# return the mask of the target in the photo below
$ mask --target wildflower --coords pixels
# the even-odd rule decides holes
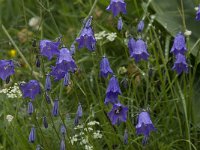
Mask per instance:
[[[65,63],[60,63],[62,64],[56,64],[56,66],[52,66],[51,70],[53,71],[49,72],[51,73],[49,74],[53,76],[55,81],[62,80],[60,79],[64,78],[65,74],[68,72],[67,65],[66,67]]]
[[[128,46],[130,55],[133,53],[135,46],[136,41],[131,37],[132,38],[129,38],[128,42]]]
[[[76,50],[75,47],[74,43],[73,43],[70,48],[70,51],[71,55],[74,55]]]
[[[50,104],[51,102],[51,100],[48,94],[48,92],[45,92],[45,98],[47,103]]]
[[[140,61],[142,59],[147,60],[149,56],[148,52],[147,51],[147,46],[145,42],[141,39],[140,39],[138,40],[137,40],[130,51],[133,50],[130,56],[130,57],[134,58],[136,62]]]
[[[184,33],[185,36],[190,36],[192,33],[192,31],[186,29]]]
[[[150,116],[148,112],[146,111],[144,111],[140,113],[138,117],[138,122],[136,126],[136,134],[143,134],[144,136],[143,143],[144,145],[147,141],[147,137],[148,139],[149,134],[151,131],[155,131],[156,130],[150,118]]]
[[[41,150],[41,146],[38,144],[36,148],[36,150]]]
[[[46,92],[47,91],[51,90],[51,82],[50,75],[48,73],[46,76],[45,87]]]
[[[35,129],[36,128],[32,127],[29,135],[29,142],[34,143],[35,139]]]
[[[122,93],[121,92],[118,81],[114,75],[110,80],[106,91],[106,95],[105,102],[103,103],[108,104],[109,102],[113,104],[118,102],[118,95]]]
[[[119,16],[118,23],[117,27],[119,31],[121,31],[123,27],[123,24],[121,16],[120,18]]]
[[[114,41],[117,36],[117,33],[108,33],[106,38],[110,41],[112,41],[110,42]]]
[[[103,135],[101,134],[99,130],[96,130],[98,131],[93,133],[93,138],[96,139],[101,139]]]
[[[200,21],[200,5],[199,5],[196,15],[196,20],[199,21]]]
[[[64,84],[63,82],[64,86],[68,86],[70,83],[70,73],[67,72],[64,77]]]
[[[13,74],[15,73],[14,69],[14,67],[15,69],[14,64],[12,60],[0,60],[0,77],[2,80],[6,80],[8,78]]]
[[[9,123],[13,120],[14,117],[11,115],[7,115],[6,118]]]
[[[103,57],[100,63],[100,75],[105,78],[109,75],[107,74],[113,74],[113,72],[111,68],[110,67],[109,61],[108,60],[106,56],[103,56]]]
[[[125,129],[124,134],[124,143],[125,145],[128,144],[128,134],[127,129]]]
[[[96,40],[94,36],[94,33],[92,27],[84,27],[81,32],[80,36],[76,39],[76,41],[78,44],[78,49],[80,49],[86,47],[88,50],[93,51],[95,50]]]
[[[8,52],[11,57],[16,57],[17,52],[16,51],[15,49],[12,49]]]
[[[138,32],[142,32],[144,28],[144,21],[142,19],[137,26],[137,30]]]
[[[48,127],[47,117],[45,115],[43,118],[43,124],[45,128],[49,128]]]
[[[35,99],[36,95],[38,95],[41,91],[39,83],[37,80],[31,80],[27,83],[22,83],[21,82],[20,87],[21,92],[22,90],[23,98],[26,98],[27,97],[32,99],[33,100]]]
[[[127,118],[127,116],[128,108],[119,103],[115,104],[114,103],[112,110],[108,113],[108,117],[109,117],[113,125],[114,125],[121,122],[126,122]]]
[[[46,57],[50,60],[51,60],[54,55],[59,55],[59,51],[60,39],[56,42],[53,42],[49,40],[41,40],[40,43],[40,51],[42,55]]]
[[[90,16],[86,21],[84,27],[87,28],[91,27],[93,16]]]
[[[29,102],[28,105],[28,114],[30,115],[34,112],[34,108],[32,102]]]
[[[76,127],[79,123],[79,120],[82,116],[83,115],[82,108],[82,107],[80,103],[79,104],[76,114],[74,122],[74,124]]]
[[[181,74],[183,71],[187,73],[188,71],[188,64],[187,64],[185,56],[179,53],[176,55],[176,60],[173,67],[172,66],[172,70],[177,70],[175,71],[179,74]]]
[[[29,20],[29,26],[36,30],[38,30],[40,26],[41,20],[41,18],[37,16],[33,17]]]
[[[185,38],[183,34],[182,33],[178,33],[175,38],[174,41],[173,45],[170,52],[176,55],[177,54],[179,53],[184,54],[187,50],[185,42]]]
[[[54,116],[58,116],[59,110],[58,112],[59,107],[59,103],[57,98],[55,101],[54,99],[54,103],[52,111],[52,115]]]
[[[66,134],[66,129],[64,125],[65,124],[62,124],[60,130],[60,131],[62,135]]]
[[[106,10],[111,11],[112,11],[112,12],[115,18],[115,16],[116,16],[121,12],[124,14],[126,14],[126,2],[125,4],[124,0],[110,0],[110,4],[109,5],[106,9]]]
[[[64,72],[69,71],[73,72],[75,71],[77,67],[74,60],[71,55],[70,51],[66,48],[62,48],[60,51],[60,53],[57,61],[56,64],[62,64],[66,67],[64,67],[65,69],[63,70]]]
[[[61,141],[60,150],[66,150],[65,146],[65,142],[63,138]]]
[[[39,69],[40,65],[40,60],[38,54],[36,57],[36,62],[35,63],[36,67],[38,67]]]

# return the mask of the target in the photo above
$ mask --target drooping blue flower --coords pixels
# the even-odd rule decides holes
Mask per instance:
[[[79,123],[79,119],[80,120],[83,114],[82,109],[82,107],[80,103],[79,104],[76,114],[74,122],[74,124],[76,127]]]
[[[63,140],[62,138],[60,146],[60,150],[66,150],[64,138]]]
[[[68,71],[67,66],[63,63],[59,64],[56,64],[56,66],[52,66],[51,70],[52,70],[50,73],[51,76],[53,76],[55,81],[62,80],[60,79],[64,78],[65,75]]]
[[[31,115],[33,114],[34,110],[34,108],[32,102],[29,102],[28,105],[28,114]]]
[[[51,89],[51,83],[50,74],[47,74],[46,76],[45,85],[45,89],[46,91],[50,91]]]
[[[54,99],[54,103],[52,111],[52,115],[56,117],[57,115],[58,117],[59,111],[59,102],[57,98],[55,101]]]
[[[124,144],[127,145],[128,143],[128,133],[127,129],[125,129],[124,134]]]
[[[173,45],[170,52],[176,55],[179,53],[184,54],[187,50],[186,46],[185,39],[184,35],[182,33],[178,33],[175,38],[174,41]]]
[[[85,22],[84,25],[85,28],[90,28],[92,24],[93,16],[89,16]]]
[[[36,128],[32,127],[29,135],[29,142],[34,143],[35,139],[35,129]]]
[[[67,48],[62,48],[60,51],[60,53],[57,61],[56,64],[62,64],[66,67],[63,68],[65,68],[64,72],[69,71],[74,72],[77,68],[77,67],[73,58],[72,57],[71,53],[70,52]]]
[[[15,69],[14,64],[12,60],[0,60],[0,77],[2,80],[6,80],[8,78],[13,74],[15,73],[14,69],[14,67]]]
[[[144,28],[144,21],[142,20],[138,23],[137,28],[138,33],[139,32],[142,32]]]
[[[112,76],[113,72],[111,68],[108,60],[106,56],[103,56],[103,57],[100,63],[100,73],[101,77],[107,78],[108,74],[111,74]]]
[[[186,72],[187,74],[188,70],[188,65],[186,61],[186,57],[183,55],[179,53],[176,55],[176,60],[173,67],[172,66],[172,70],[176,70],[177,73],[180,74],[183,72]]]
[[[40,65],[40,60],[38,55],[37,54],[35,63],[36,67],[38,67],[39,68],[41,64]]]
[[[119,31],[121,31],[123,27],[123,22],[121,17],[119,17],[118,22],[118,23],[117,27]]]
[[[106,104],[110,103],[114,104],[119,102],[118,97],[118,95],[122,94],[121,92],[117,78],[114,76],[109,80],[109,82],[106,92],[106,97],[104,103]]]
[[[32,98],[30,99],[34,100],[36,96],[37,95],[41,93],[41,89],[38,81],[36,80],[31,80],[27,83],[24,83],[20,84],[20,89],[22,92],[23,98]]]
[[[51,104],[51,100],[49,96],[47,90],[45,93],[45,98],[47,103],[50,104]]]
[[[142,134],[144,135],[143,144],[145,144],[147,140],[147,138],[148,138],[151,131],[155,131],[156,130],[151,120],[149,113],[146,111],[144,111],[140,113],[138,117],[138,122],[136,126],[136,134]]]
[[[45,56],[46,57],[50,60],[51,60],[54,55],[58,56],[59,55],[59,51],[60,39],[56,42],[53,42],[49,40],[41,40],[40,43],[40,49],[41,55]]]
[[[88,50],[93,51],[95,50],[96,40],[94,36],[94,33],[92,28],[91,26],[89,27],[86,28],[86,27],[83,28],[79,37],[77,39],[76,37],[76,41],[78,44],[78,49],[80,49],[86,47]]]
[[[136,41],[134,45],[133,43],[132,51],[133,50],[130,56],[130,57],[134,58],[136,62],[138,62],[142,59],[144,60],[148,60],[149,54],[147,51],[147,46],[145,42],[141,39],[140,39]]]
[[[64,125],[62,124],[60,128],[60,131],[62,135],[65,135],[66,133],[66,129]]]
[[[136,41],[131,37],[132,38],[129,38],[128,42],[128,46],[130,55],[133,53],[135,46]]]
[[[72,43],[72,45],[70,47],[70,51],[71,55],[74,55],[76,50],[74,43]]]
[[[112,11],[112,12],[115,18],[115,16],[116,16],[121,12],[124,14],[126,14],[126,2],[125,4],[124,0],[110,0],[110,4],[109,5],[106,9],[106,10],[111,11]]]
[[[48,127],[47,117],[45,115],[43,118],[43,124],[45,128],[49,128]]]
[[[128,108],[119,103],[115,103],[117,104],[114,104],[112,109],[108,114],[108,116],[112,123],[114,125],[121,122],[126,122],[127,118],[127,116]]]
[[[70,83],[70,73],[67,72],[64,77],[64,83],[63,81],[64,86],[68,86]]]
[[[199,21],[200,21],[200,4],[196,13],[196,20]]]

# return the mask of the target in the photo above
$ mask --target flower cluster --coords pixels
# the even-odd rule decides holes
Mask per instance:
[[[112,41],[110,42],[114,41],[117,36],[117,33],[113,32],[109,33],[105,31],[101,31],[101,32],[95,34],[95,39],[98,40],[96,41],[101,40],[105,38],[110,41]]]
[[[18,83],[14,83],[14,86],[8,87],[10,88],[5,88],[0,90],[0,93],[2,93],[6,94],[7,97],[12,99],[17,98],[21,98],[22,96],[22,94],[19,88],[19,87]]]
[[[174,65],[172,68],[172,70],[176,70],[176,71],[178,75],[182,73],[182,72],[186,72],[187,74],[188,70],[188,65],[186,61],[185,53],[187,50],[185,42],[185,38],[183,34],[182,33],[178,33],[175,38],[174,41],[173,45],[170,52],[174,54],[176,58]]]
[[[81,125],[78,125],[73,129],[78,132],[78,133],[71,137],[70,137],[72,145],[76,144],[77,143],[78,143],[83,146],[85,150],[93,150],[94,148],[90,143],[89,136],[88,138],[87,133],[91,135],[90,138],[96,139],[97,140],[102,138],[103,136],[100,130],[96,130],[100,124],[99,122],[95,121],[92,121],[88,122],[85,126]]]

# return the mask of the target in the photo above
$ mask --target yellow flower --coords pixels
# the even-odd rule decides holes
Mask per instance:
[[[16,53],[17,53],[15,49],[10,49],[12,50],[9,50],[8,54],[10,55],[8,56],[15,57],[16,57]]]

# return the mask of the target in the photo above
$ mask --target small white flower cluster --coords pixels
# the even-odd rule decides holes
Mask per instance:
[[[19,88],[19,87],[18,83],[15,83],[14,86],[7,88],[2,89],[1,88],[0,93],[6,94],[8,98],[13,98],[11,99],[16,98],[21,98],[22,96],[22,94]]]
[[[37,16],[33,17],[29,20],[29,26],[36,30],[39,30],[37,29],[41,30],[40,29],[41,18]]]
[[[95,131],[93,127],[96,125],[99,125],[100,123],[96,121],[92,121],[87,123],[87,127],[82,126],[84,125],[79,125],[74,128],[76,130],[80,130],[82,131],[78,133],[80,134],[76,134],[70,138],[71,140],[72,145],[77,142],[81,143],[79,144],[83,146],[84,146],[85,150],[93,150],[93,146],[91,145],[90,144],[88,138],[88,136],[84,134],[87,132],[89,132],[91,136],[95,139],[101,139],[103,135],[102,135],[100,130]]]
[[[100,40],[104,38],[105,36],[106,38],[106,39],[112,42],[113,41],[114,41],[117,36],[117,33],[113,32],[109,33],[106,33],[106,31],[102,31],[100,32],[95,34],[95,38],[96,40]]]
[[[11,115],[7,115],[6,118],[6,120],[10,123],[13,119],[14,117]]]

